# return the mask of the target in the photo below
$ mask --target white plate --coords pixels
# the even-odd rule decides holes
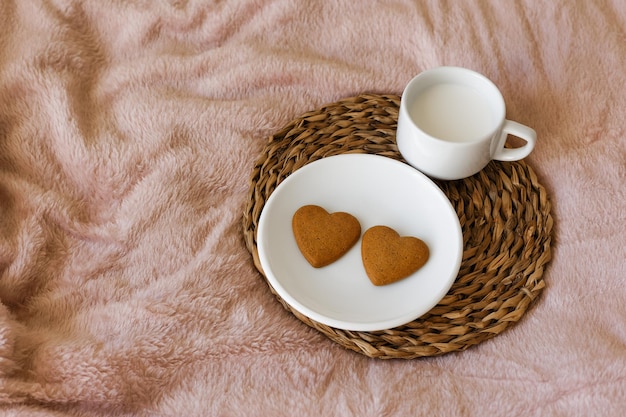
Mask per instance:
[[[405,164],[386,157],[364,154],[345,154],[324,158],[305,165],[286,178],[273,192],[263,208],[258,225],[257,246],[261,265],[269,282],[282,299],[296,310],[315,321],[340,329],[360,331],[372,331],[392,328],[412,321],[427,312],[443,298],[455,280],[459,270],[462,256],[462,232],[457,214],[443,192],[425,175]],[[367,277],[361,259],[361,239],[352,249],[336,262],[325,267],[316,269],[309,264],[298,249],[292,230],[292,217],[297,209],[306,204],[317,204],[330,212],[342,211],[350,213],[359,220],[363,234],[370,226],[385,225],[394,229],[402,236],[410,235],[420,238],[430,247],[430,258],[423,267],[407,278],[386,286],[374,286]]]

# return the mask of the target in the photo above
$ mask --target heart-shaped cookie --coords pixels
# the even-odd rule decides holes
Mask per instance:
[[[385,226],[375,226],[370,228],[364,233],[362,241],[362,261],[366,272],[371,282],[378,286],[390,284],[407,277],[424,265],[429,257],[429,248],[422,240],[411,236],[401,236],[392,228]]]
[[[307,205],[299,208],[292,217],[292,227],[295,239],[300,250],[307,261],[315,268],[320,268],[334,262],[344,255],[359,240],[361,233],[361,227],[359,221],[349,213],[337,212],[330,214],[322,207],[315,205]]]

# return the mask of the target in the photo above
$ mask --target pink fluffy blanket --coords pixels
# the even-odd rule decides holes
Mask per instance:
[[[1,416],[316,416],[320,415],[555,416],[626,416],[626,4],[621,0],[557,1],[340,1],[246,0],[225,2],[205,0],[116,1],[110,0],[6,0],[0,4],[0,412]],[[552,260],[544,275],[546,290],[521,321],[504,333],[462,352],[415,360],[381,360],[350,352],[301,322],[279,304],[256,269],[242,239],[241,217],[246,203],[251,170],[268,136],[302,113],[363,92],[400,94],[406,83],[421,70],[441,65],[465,66],[487,75],[503,90],[509,118],[534,127],[539,137],[535,151],[527,159],[548,191],[555,221]]]

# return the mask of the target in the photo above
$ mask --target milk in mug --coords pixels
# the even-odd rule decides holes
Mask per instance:
[[[420,129],[429,135],[443,140],[457,142],[470,141],[481,138],[492,133],[495,122],[493,112],[488,99],[480,92],[469,86],[451,83],[441,83],[426,88],[417,98],[408,110],[411,118]]]

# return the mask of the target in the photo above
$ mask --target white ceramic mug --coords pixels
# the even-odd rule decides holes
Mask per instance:
[[[450,180],[468,177],[482,170],[491,160],[508,161],[519,160],[529,155],[535,145],[536,133],[533,129],[505,118],[505,103],[501,93],[494,83],[479,73],[461,67],[438,67],[419,74],[408,83],[402,95],[396,137],[398,149],[406,161],[417,169],[434,178]],[[519,137],[527,143],[517,148],[504,148],[508,134]]]

